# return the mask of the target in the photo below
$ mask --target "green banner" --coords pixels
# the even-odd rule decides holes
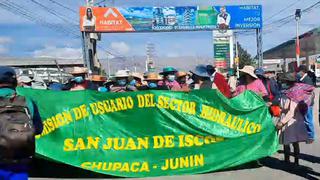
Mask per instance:
[[[230,100],[226,98],[219,92],[214,90],[196,91],[188,93],[164,91],[145,91],[125,93],[100,93],[92,91],[64,92],[58,92],[42,90],[19,89],[18,93],[33,99],[38,106],[44,125],[44,132],[37,139],[36,150],[38,154],[52,160],[100,173],[125,177],[140,177],[191,174],[208,172],[236,166],[254,160],[271,155],[278,150],[278,140],[274,125],[263,100],[252,92],[248,91]]]

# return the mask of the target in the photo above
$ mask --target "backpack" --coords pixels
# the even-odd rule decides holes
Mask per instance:
[[[30,114],[26,105],[26,99],[23,97],[15,95],[11,98],[0,97],[0,162],[7,162],[17,161],[32,157],[35,152],[35,130],[31,118]]]

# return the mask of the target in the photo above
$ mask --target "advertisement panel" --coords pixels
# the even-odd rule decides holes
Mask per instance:
[[[262,5],[242,5],[240,6],[196,6],[174,7],[132,7],[128,8],[102,7],[80,7],[80,27],[81,31],[92,32],[137,32],[186,31],[206,30],[223,29],[253,29],[262,28]]]
[[[233,65],[233,40],[232,38],[233,34],[232,30],[229,30],[225,32],[213,31],[213,46],[214,58],[214,62],[215,66],[221,70],[225,70],[229,67],[232,67]]]

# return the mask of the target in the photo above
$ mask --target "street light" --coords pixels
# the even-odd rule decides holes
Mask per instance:
[[[296,9],[295,15],[296,25],[296,55],[297,65],[299,68],[300,64],[300,47],[299,32],[299,22],[301,18],[301,9]]]

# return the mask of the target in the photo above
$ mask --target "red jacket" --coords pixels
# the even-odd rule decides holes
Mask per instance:
[[[228,98],[231,98],[231,93],[230,88],[225,78],[222,74],[218,73],[217,72],[214,76],[214,82],[219,90],[220,90],[221,93]]]

